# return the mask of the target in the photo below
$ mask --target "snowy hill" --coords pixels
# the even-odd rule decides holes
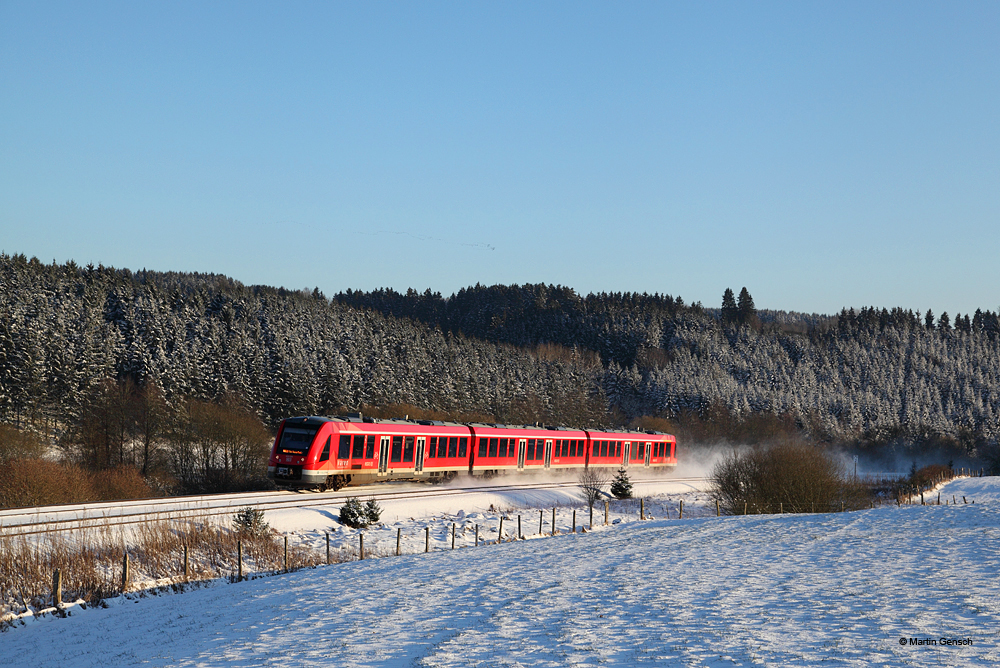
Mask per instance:
[[[217,584],[183,594],[114,599],[108,609],[73,610],[69,618],[44,617],[0,635],[0,665],[127,665],[434,666],[677,665],[700,666],[767,665],[996,665],[999,659],[1000,478],[958,479],[942,487],[942,499],[958,498],[959,505],[891,507],[852,513],[717,518],[703,511],[696,519],[660,519],[601,527],[593,532],[341,564],[235,584]],[[942,638],[971,644],[941,645]],[[940,643],[911,645],[910,638]]]

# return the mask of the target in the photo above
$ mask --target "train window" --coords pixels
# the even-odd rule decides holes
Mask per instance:
[[[499,449],[498,456],[501,457],[506,458],[507,456],[508,442],[508,438],[499,438]]]
[[[525,459],[529,460],[534,460],[535,439],[528,439],[526,445]]]
[[[480,437],[478,441],[478,457],[486,457],[487,455],[488,439],[486,438]]]
[[[436,458],[437,454],[437,437],[431,437],[429,440],[429,448],[427,452],[427,458],[431,459]]]
[[[599,441],[599,456],[603,457],[607,457],[608,445],[608,441]]]
[[[365,455],[363,456],[367,459],[374,459],[374,453],[376,440],[376,436],[372,435],[367,436]]]
[[[450,437],[448,444],[448,457],[465,456],[465,443],[466,439],[462,439],[461,452],[460,456],[457,451],[458,447],[458,437]],[[443,439],[442,441],[442,448],[443,446]]]
[[[466,457],[467,447],[468,438],[463,437],[459,439],[459,448],[458,457]],[[449,454],[454,446],[454,438],[452,438],[449,443]]]
[[[414,457],[414,436],[406,436],[404,440],[403,458],[403,462],[412,462]]]
[[[599,441],[593,441],[592,454],[593,458],[599,456],[600,450],[600,445]]]
[[[329,460],[331,444],[331,438],[332,437],[328,436],[323,449],[319,457],[318,461],[323,462]]]
[[[622,456],[621,443],[620,441],[613,442],[614,448],[614,456],[619,458]]]
[[[290,427],[286,426],[283,430],[280,445],[281,452],[285,454],[296,454],[303,455],[307,453],[314,438],[317,432],[316,428],[311,429]]]
[[[362,435],[355,435],[353,438],[353,446],[351,455],[353,459],[362,459],[364,452],[364,445],[365,437]]]
[[[569,455],[575,457],[576,455],[576,447],[577,445],[576,440],[570,440],[569,443]]]
[[[488,457],[496,457],[498,448],[498,438],[490,438],[489,441],[489,446]]]
[[[638,459],[641,459],[640,460],[645,458],[645,449],[647,444],[640,442],[638,445]]]
[[[351,441],[351,435],[341,435],[339,440],[338,459],[346,460],[350,457]]]
[[[573,453],[572,451],[573,456],[583,456],[584,452],[583,451],[583,442],[578,440],[574,440],[572,446],[573,444]]]
[[[400,462],[402,459],[402,436],[392,436],[391,455],[391,462],[396,463]]]

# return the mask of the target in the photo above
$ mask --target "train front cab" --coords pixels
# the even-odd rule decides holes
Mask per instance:
[[[328,472],[316,470],[316,463],[330,460],[331,448],[331,435],[327,425],[329,421],[323,418],[313,417],[298,417],[284,420],[277,435],[268,464],[268,475],[278,486],[299,487],[319,486],[326,483]],[[322,448],[316,446],[319,441],[323,442]]]

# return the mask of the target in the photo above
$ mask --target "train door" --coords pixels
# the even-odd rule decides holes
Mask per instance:
[[[387,470],[390,438],[382,435],[380,445],[378,475],[386,475]]]
[[[425,445],[426,438],[422,437],[418,437],[415,458],[415,472],[422,472],[423,468]]]
[[[629,462],[630,458],[630,454],[632,443],[626,440],[623,444],[623,457],[622,466],[627,469]]]
[[[652,447],[653,443],[645,443],[645,451],[644,466],[649,468],[651,457]]]
[[[552,440],[545,440],[544,463],[544,468],[549,469],[551,465],[552,444]]]
[[[525,462],[526,444],[526,439],[519,439],[518,452],[517,468],[519,471],[524,469]]]

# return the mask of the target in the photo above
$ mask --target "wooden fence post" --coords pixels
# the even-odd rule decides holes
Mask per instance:
[[[55,569],[53,574],[52,589],[52,605],[58,608],[62,606],[62,578],[60,569]]]
[[[576,514],[576,509],[574,509],[572,515],[572,521],[573,531],[574,535],[577,531]]]
[[[326,563],[328,566],[331,562],[330,541],[330,537],[328,532],[325,534],[326,538]]]
[[[744,515],[747,515],[747,510],[748,510],[747,506],[747,502],[745,500],[744,505]]]
[[[540,512],[539,519],[539,530],[538,534],[541,536],[543,533],[543,519],[544,511],[540,509],[539,514]]]
[[[184,553],[183,572],[185,581],[189,580],[189,549],[187,544],[184,544]]]
[[[237,571],[238,581],[243,581],[243,571],[242,548],[242,540],[238,540],[237,545],[237,555],[238,567]]]
[[[521,524],[521,515],[518,515],[518,538],[519,540],[523,538],[523,536]]]
[[[127,590],[129,579],[129,557],[127,551],[124,551],[123,554],[122,574],[121,583],[121,590],[123,593]]]
[[[605,499],[604,504],[604,525],[607,526],[609,522],[609,501]]]
[[[679,500],[679,519],[683,519],[683,500]]]
[[[644,520],[645,519],[644,508],[644,498],[640,498],[640,519]]]
[[[425,553],[429,553],[429,545],[430,541],[429,536],[429,526],[425,528]]]
[[[288,563],[288,538],[285,534],[284,539],[283,564],[284,572],[288,572],[289,568]]]
[[[479,539],[479,527],[477,523],[475,526],[475,546],[478,547]]]
[[[551,535],[555,536],[556,532],[556,524],[555,526],[556,518],[556,510],[553,506],[552,513],[552,530]]]
[[[359,533],[359,554],[360,560],[364,560],[365,557],[364,552],[364,535]]]
[[[401,528],[398,528],[397,531],[396,552],[396,556],[400,556],[401,552]]]
[[[718,499],[716,499],[716,503],[717,517],[721,517],[720,503]]]
[[[499,519],[498,538],[497,542],[498,544],[502,542],[503,530],[502,532],[503,526],[503,516],[501,515]]]
[[[451,549],[454,550],[455,548],[455,539],[456,529],[456,525],[453,521],[451,535]]]

